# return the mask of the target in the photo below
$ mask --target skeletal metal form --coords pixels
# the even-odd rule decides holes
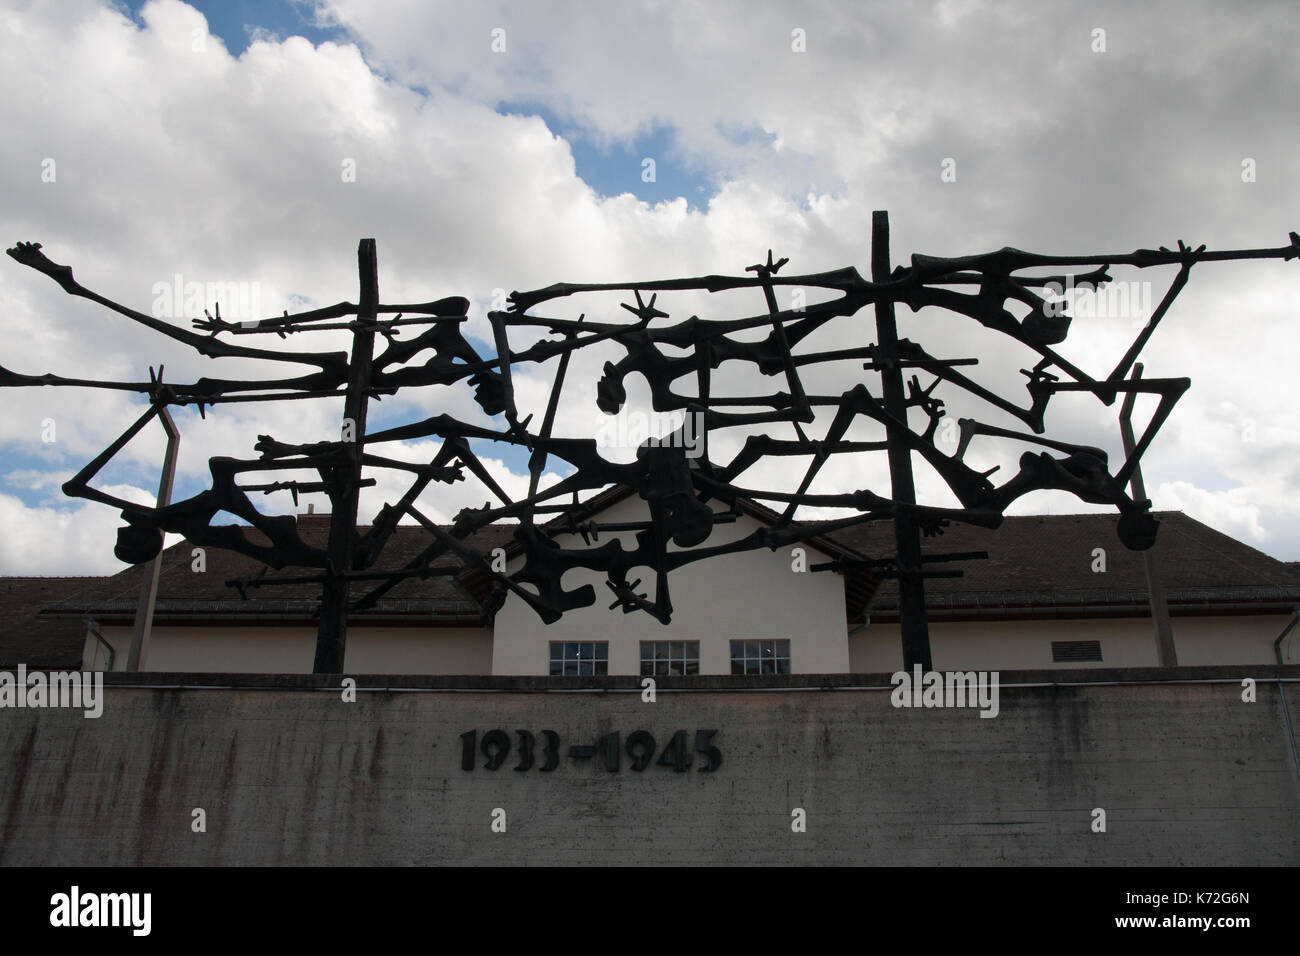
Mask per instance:
[[[474,568],[494,582],[488,616],[513,592],[547,623],[597,600],[590,584],[565,591],[560,579],[572,567],[604,574],[616,608],[671,620],[670,572],[700,560],[760,548],[775,549],[868,521],[892,521],[897,554],[877,560],[832,560],[811,569],[862,570],[899,580],[905,666],[931,667],[923,581],[960,572],[925,570],[923,565],[972,555],[920,554],[920,539],[955,521],[995,528],[1012,501],[1033,490],[1060,489],[1119,510],[1119,538],[1131,549],[1149,548],[1157,532],[1149,501],[1135,501],[1126,491],[1130,475],[1190,380],[1129,376],[1137,358],[1199,262],[1300,256],[1300,235],[1278,248],[1213,252],[1184,245],[1119,255],[1047,256],[1011,249],[955,259],[913,255],[910,266],[890,268],[887,214],[877,212],[874,219],[871,281],[852,268],[812,275],[779,276],[786,259],[749,266],[752,276],[717,276],[617,284],[561,284],[509,296],[510,309],[489,312],[497,355],[484,359],[460,332],[470,302],[458,296],[420,304],[386,305],[379,302],[374,240],[362,240],[359,252],[360,300],[249,323],[224,322],[218,311],[192,323],[206,336],[125,307],[84,287],[33,243],[19,243],[7,254],[50,277],[62,287],[213,358],[236,357],[295,363],[314,370],[295,377],[259,381],[201,378],[189,385],[164,383],[161,366],[144,382],[117,382],[18,374],[0,366],[0,386],[73,386],[133,391],[148,397],[150,406],[114,443],[63,486],[66,493],[119,507],[125,521],[114,553],[129,564],[152,560],[169,531],[197,544],[232,549],[274,568],[310,568],[306,576],[251,577],[229,583],[241,590],[308,581],[323,585],[315,672],[342,672],[348,609],[370,607],[401,580]],[[211,488],[160,508],[139,505],[95,489],[89,483],[126,444],[167,406],[197,406],[321,398],[345,399],[342,439],[295,445],[259,435],[256,459],[211,458]],[[1179,266],[1168,291],[1120,362],[1104,377],[1092,377],[1058,352],[1072,322],[1061,300],[1047,300],[1036,290],[1105,284],[1112,266]],[[610,416],[623,411],[629,374],[645,376],[656,412],[685,411],[702,444],[689,456],[681,433],[645,441],[630,464],[605,459],[596,440],[555,437],[555,419],[572,355],[601,342],[623,349],[623,358],[605,364],[596,388],[598,408]],[[895,308],[943,308],[1021,343],[1041,356],[1026,376],[1027,405],[999,395],[956,371],[977,359],[937,357],[897,333]],[[1087,392],[1107,405],[1138,392],[1160,396],[1148,428],[1114,472],[1104,450],[1044,436],[1050,399],[1063,392]],[[442,414],[409,425],[367,431],[367,402],[410,388],[464,383],[498,427],[482,427]],[[716,292],[749,288],[763,292],[765,311],[739,319],[670,319],[656,304],[659,292]],[[889,455],[891,491],[809,492],[831,456],[875,451]],[[326,548],[304,541],[293,518],[260,513],[247,494],[325,492],[333,505]],[[935,437],[946,411],[934,390],[944,382],[1024,422],[1023,432],[962,417],[955,452],[941,452]],[[572,505],[556,502],[612,485],[626,486],[646,502],[649,519],[632,523],[575,522]],[[449,530],[431,521],[415,503],[431,484],[463,481],[468,469],[499,502],[460,511]],[[633,322],[560,319],[532,313],[547,302],[600,292],[628,293]],[[233,345],[220,335],[295,334],[327,329],[352,331],[352,353],[271,350]],[[530,450],[528,493],[512,500],[471,447],[472,439],[500,442]],[[535,432],[517,412],[512,376],[517,368],[559,357],[543,421]],[[1021,456],[1017,473],[999,485],[964,461],[974,437],[1008,438],[1041,448]],[[364,535],[357,528],[358,492],[378,469],[407,473],[410,485],[395,504],[384,504]],[[724,362],[739,362],[783,381],[785,389],[762,395],[717,395],[711,377]],[[876,314],[875,340],[820,353],[796,351],[808,336],[839,321],[848,333],[863,328],[852,318],[869,304]],[[376,563],[402,517],[425,526],[433,541],[402,569],[379,569]],[[738,498],[778,505],[772,523],[730,542],[708,544],[716,525],[733,519]],[[745,486],[741,476],[769,458],[810,458],[794,492]],[[521,567],[507,574],[472,544],[477,530],[513,520]],[[847,361],[880,378],[878,390],[860,381],[836,395],[808,391],[804,373]],[[961,507],[917,505],[911,466],[917,456],[942,477]],[[436,438],[442,445],[427,465],[385,457],[377,451],[384,443]],[[711,437],[725,428],[761,426],[728,462],[713,460]],[[778,307],[777,286],[823,291],[837,297],[791,310]],[[800,505],[850,510],[849,516],[811,524],[795,518]],[[314,479],[240,484],[247,473],[307,471]],[[849,441],[847,432],[862,419],[884,428],[884,441]],[[573,472],[545,489],[539,481],[552,456]],[[255,541],[241,526],[212,524],[220,511],[237,515],[266,537]],[[509,335],[531,329],[551,336],[516,352]],[[656,574],[653,598],[629,575],[640,566]],[[631,548],[616,536],[595,545],[599,532],[635,531]],[[821,409],[830,415],[823,434],[809,437]],[[926,421],[919,432],[908,421],[914,407]],[[582,538],[585,547],[559,545],[561,535]],[[1022,319],[1007,309],[1013,302],[1029,309]],[[771,330],[758,342],[743,338],[762,328]],[[1047,269],[1072,270],[1058,275],[1022,275]],[[353,582],[371,589],[353,601]],[[769,433],[787,427],[790,439]]]

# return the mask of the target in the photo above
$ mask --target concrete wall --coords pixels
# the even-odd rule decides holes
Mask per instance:
[[[1026,621],[992,621],[930,622],[933,667],[940,669],[1071,669],[1075,668],[1152,667],[1158,665],[1153,627],[1149,618],[1118,618],[1110,619],[1050,619]],[[1174,616],[1172,626],[1179,666],[1271,664],[1276,662],[1272,644],[1291,618],[1287,615]],[[854,673],[893,672],[902,667],[900,630],[897,623],[874,623],[849,637],[849,670]],[[1100,641],[1103,661],[1052,663],[1052,641]],[[1284,663],[1300,663],[1300,632],[1295,631],[1282,646]]]
[[[363,692],[350,704],[319,677],[243,678],[246,688],[108,687],[104,716],[94,721],[67,710],[0,710],[0,864],[477,864],[688,863],[1246,865],[1300,865],[1300,786],[1278,688],[1287,695],[1292,721],[1300,717],[1300,668],[1145,672],[1095,671],[1007,674],[1003,679],[1040,685],[1002,688],[998,717],[984,720],[973,710],[894,709],[887,689],[850,689],[868,678],[794,678],[781,690],[750,679],[696,679],[689,694],[661,687],[656,703],[643,703],[632,678],[604,682],[607,693],[566,693],[564,681],[432,679],[370,679],[361,685],[404,689]],[[532,729],[558,732],[562,751],[612,732],[650,731],[662,747],[676,730],[714,729],[724,764],[712,775],[655,766],[636,774],[624,757],[618,774],[566,755],[552,773],[514,771],[515,752],[498,771],[460,769],[462,732]],[[1243,703],[1240,679],[1252,672],[1258,681],[1258,702]],[[1129,683],[1041,686],[1041,681],[1089,677]],[[201,675],[156,675],[160,683],[197,685]],[[206,811],[206,833],[191,832],[193,808]],[[1092,832],[1093,808],[1106,810],[1106,833]],[[791,832],[793,809],[806,812],[806,833]],[[505,810],[506,832],[492,832],[493,810]],[[1266,683],[1281,672],[1291,684]],[[209,677],[215,686],[242,679]]]
[[[550,642],[608,640],[610,675],[639,675],[640,641],[700,641],[700,674],[730,675],[730,641],[734,639],[790,639],[792,673],[846,673],[849,669],[843,577],[831,572],[793,572],[790,547],[774,552],[765,549],[706,560],[675,571],[668,577],[674,613],[667,627],[643,612],[626,615],[608,608],[613,598],[603,575],[577,568],[564,576],[564,587],[575,588],[589,582],[597,592],[594,606],[566,612],[562,619],[547,627],[520,598],[511,595],[495,618],[493,675],[547,675]],[[615,522],[647,520],[646,503],[633,496],[601,512],[600,521]],[[707,545],[716,546],[744,537],[761,525],[743,514],[734,523],[716,525]],[[640,569],[641,591],[654,599],[655,574],[648,569]],[[805,544],[808,565],[827,560],[827,556]],[[632,532],[608,535],[623,540],[629,549],[634,545]],[[521,564],[515,561],[508,569],[513,573]],[[556,537],[563,547],[568,536]]]
[[[317,638],[315,628],[241,626],[219,627],[168,627],[153,628],[145,667],[146,671],[311,674]],[[350,627],[347,636],[345,667],[351,673],[425,674],[489,674],[492,661],[492,630],[483,628]],[[113,670],[125,671],[132,631],[126,627],[101,627],[103,637],[115,650]],[[107,669],[108,651],[89,633],[83,653],[83,666],[89,669]]]

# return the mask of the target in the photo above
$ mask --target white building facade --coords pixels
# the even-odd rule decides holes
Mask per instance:
[[[669,574],[673,612],[667,626],[645,612],[609,610],[613,597],[602,574],[574,568],[562,580],[567,590],[591,584],[596,601],[547,626],[525,602],[511,593],[492,619],[483,619],[484,589],[470,575],[406,581],[377,607],[353,613],[347,634],[346,671],[355,674],[542,676],[889,674],[903,667],[895,584],[857,572],[811,571],[816,564],[888,553],[887,522],[855,535],[835,533],[799,545],[726,554],[690,564]],[[1097,541],[1113,538],[1113,517],[1104,514],[1010,518],[1000,530],[952,529],[932,547],[953,552],[985,547],[989,560],[964,562],[964,577],[927,583],[933,667],[943,670],[1023,670],[1158,666],[1156,644],[1140,555],[1114,547],[1105,575],[1087,565]],[[1300,602],[1300,571],[1178,514],[1164,514],[1156,551],[1169,594],[1174,640],[1180,666],[1295,663],[1300,659],[1300,628],[1293,627]],[[311,673],[316,640],[313,594],[309,588],[281,601],[266,588],[242,602],[224,583],[237,572],[256,569],[243,556],[210,557],[206,572],[192,571],[188,543],[164,551],[155,617],[142,670],[181,673]],[[81,592],[45,602],[29,633],[49,629],[50,621],[77,635],[65,651],[66,663],[94,670],[125,670],[143,568],[132,568],[108,579],[74,579]],[[769,512],[747,503],[716,523],[708,545],[727,544],[761,529]],[[626,494],[605,496],[597,512],[602,524],[636,523],[648,516],[643,499]],[[397,536],[406,555],[417,553],[430,539],[424,529],[401,527]],[[17,640],[0,649],[13,662],[35,662],[41,649]],[[653,600],[656,574],[645,567],[628,576]],[[509,548],[513,530],[499,527],[490,542]],[[508,551],[507,571],[517,571],[523,558]],[[613,531],[600,537],[631,539],[632,531]],[[563,548],[572,537],[560,532],[554,539]]]

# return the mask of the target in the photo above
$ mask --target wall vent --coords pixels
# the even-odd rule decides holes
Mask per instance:
[[[1052,641],[1052,662],[1102,662],[1100,641]]]

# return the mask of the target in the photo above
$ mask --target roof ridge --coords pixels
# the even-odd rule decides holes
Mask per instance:
[[[1222,548],[1223,543],[1246,548],[1255,555],[1283,568],[1286,563],[1247,543],[1200,521],[1190,515],[1179,512],[1182,517],[1219,540],[1213,544],[1207,540],[1206,546],[1212,548],[1217,555],[1229,561],[1239,568],[1249,570],[1249,566]],[[1177,527],[1176,523],[1169,526],[1173,528]]]
[[[23,581],[46,580],[64,580],[75,579],[98,580],[114,576],[108,573],[107,575],[0,575],[0,581],[8,580]]]

